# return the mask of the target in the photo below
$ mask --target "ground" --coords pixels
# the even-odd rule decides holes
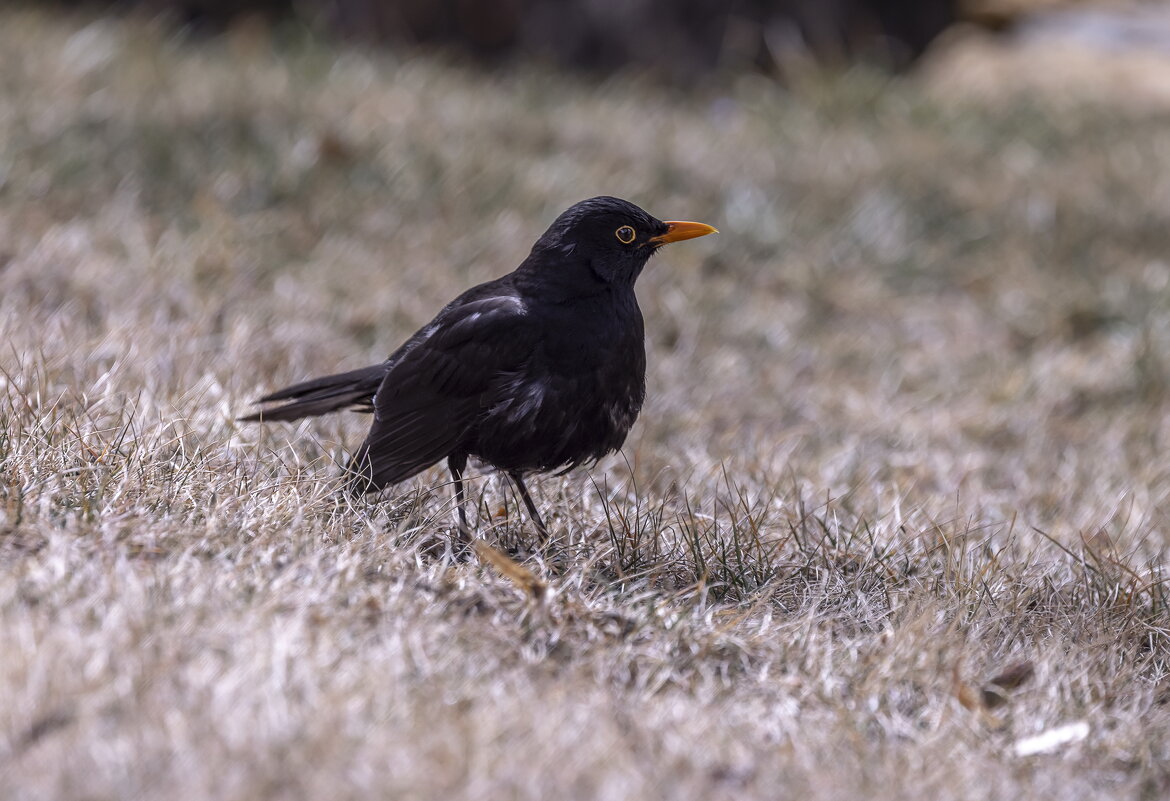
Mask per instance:
[[[155,22],[98,20],[7,10],[0,17],[0,791],[9,799],[256,798],[1160,798],[1170,791],[1170,460],[1170,114],[1149,107],[951,94],[911,77],[805,75],[786,88],[759,77],[679,91],[633,76],[597,82],[518,68],[486,76],[436,55],[356,50],[248,26],[216,40],[189,40]],[[639,281],[650,359],[647,407],[622,453],[588,470],[531,483],[558,545],[524,558],[536,536],[505,483],[481,470],[471,485],[485,548],[472,560],[451,559],[452,496],[441,468],[367,502],[337,495],[338,464],[369,422],[359,415],[268,427],[235,422],[257,395],[295,380],[379,361],[460,289],[510,270],[552,218],[572,202],[601,192],[631,198],[659,217],[712,222],[722,234],[665,249]]]

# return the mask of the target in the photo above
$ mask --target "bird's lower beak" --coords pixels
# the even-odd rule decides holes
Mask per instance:
[[[663,234],[652,238],[648,241],[654,245],[661,245],[699,237],[718,232],[714,227],[703,223],[683,221],[667,221],[668,230]]]

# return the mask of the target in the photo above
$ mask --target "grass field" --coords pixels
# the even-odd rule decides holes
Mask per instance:
[[[803,79],[792,92],[755,78],[687,93],[620,76],[599,84],[526,72],[484,76],[432,57],[367,53],[245,29],[218,40],[184,43],[157,25],[64,18],[5,10],[0,24],[0,798],[51,798],[1158,799],[1170,792],[1170,112],[1026,100],[966,101],[868,74]],[[603,192],[628,197],[658,216],[713,222],[722,235],[665,250],[639,281],[649,340],[648,403],[620,458],[533,486],[559,548],[514,566],[493,552],[464,563],[441,556],[454,520],[440,468],[365,504],[337,499],[337,460],[364,435],[364,416],[264,427],[232,422],[258,393],[301,378],[379,361],[460,289],[512,269],[553,216],[576,200]],[[482,537],[505,553],[535,537],[504,481],[483,474],[473,480]]]

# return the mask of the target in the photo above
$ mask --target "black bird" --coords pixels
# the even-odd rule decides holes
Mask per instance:
[[[577,203],[559,216],[536,242],[527,258],[513,272],[465,291],[380,364],[296,384],[258,399],[257,404],[281,403],[242,420],[289,421],[349,408],[375,414],[368,436],[346,467],[353,492],[370,492],[406,480],[445,457],[453,478],[462,534],[468,536],[462,478],[469,456],[503,470],[513,480],[544,543],[549,535],[523,480],[525,473],[571,469],[619,449],[636,419],[645,397],[645,358],[643,321],[633,287],[649,257],[663,245],[716,232],[712,226],[694,222],[661,222],[630,202],[612,197],[597,197]]]

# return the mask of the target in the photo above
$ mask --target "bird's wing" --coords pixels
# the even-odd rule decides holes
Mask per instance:
[[[414,344],[396,357],[374,398],[375,418],[366,441],[354,455],[349,467],[354,485],[363,490],[373,490],[402,481],[450,454],[467,434],[481,408],[481,399],[505,373],[517,369],[528,357],[535,343],[535,330],[528,319],[522,301],[513,296],[491,296],[449,307],[414,339]]]

